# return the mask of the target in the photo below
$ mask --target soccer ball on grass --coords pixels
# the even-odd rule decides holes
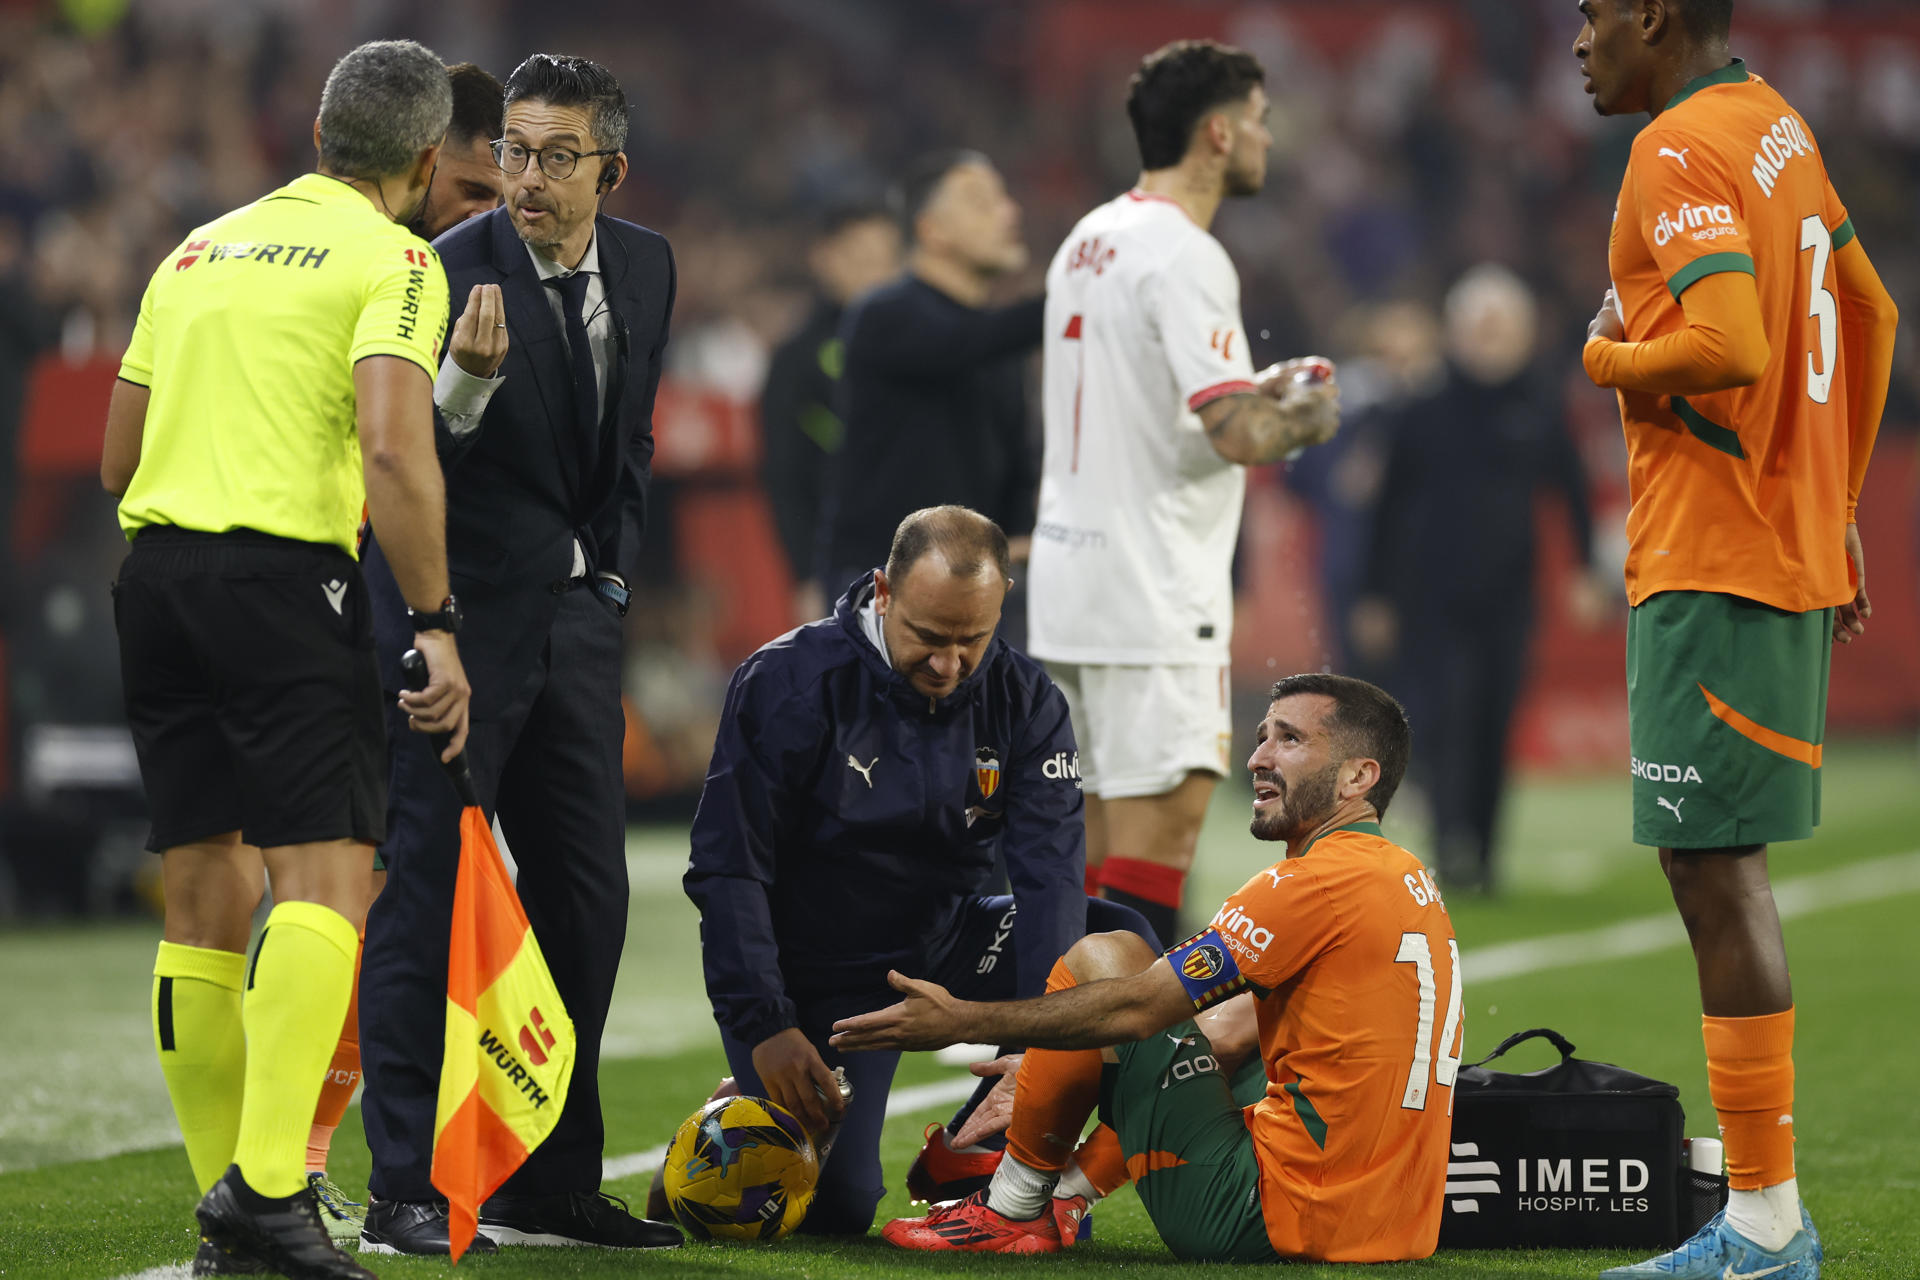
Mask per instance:
[[[673,1216],[693,1237],[769,1242],[783,1238],[804,1220],[819,1176],[819,1164],[814,1145],[799,1121],[781,1106],[767,1099],[735,1096],[711,1100],[683,1122],[670,1145],[664,1164],[664,1191]]]

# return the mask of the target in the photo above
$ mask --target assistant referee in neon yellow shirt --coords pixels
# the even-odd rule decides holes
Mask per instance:
[[[292,1276],[368,1277],[327,1238],[304,1175],[305,1138],[348,1001],[376,843],[384,838],[386,745],[368,602],[357,564],[357,527],[366,508],[410,606],[431,683],[403,701],[416,730],[452,733],[451,754],[465,743],[468,688],[453,639],[460,613],[448,590],[443,484],[433,445],[432,386],[449,314],[446,278],[434,251],[403,227],[426,194],[452,109],[448,73],[436,55],[412,42],[377,42],[352,50],[331,71],[315,125],[318,170],[192,232],[151,278],[111,401],[101,473],[133,546],[114,589],[127,709],[153,818],[149,846],[162,854],[167,918],[154,973],[153,1031],[202,1198],[196,1275],[265,1270]],[[245,953],[265,871],[275,902],[249,970]]]

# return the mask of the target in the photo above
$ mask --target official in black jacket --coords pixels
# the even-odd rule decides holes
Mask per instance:
[[[680,1241],[674,1228],[634,1218],[598,1194],[604,1135],[597,1084],[600,1043],[628,914],[622,783],[621,624],[645,519],[653,406],[676,284],[671,252],[659,234],[598,214],[599,201],[625,178],[625,99],[612,75],[590,60],[539,54],[522,63],[506,84],[504,137],[494,148],[506,184],[506,206],[458,225],[436,242],[452,288],[455,323],[435,394],[442,411],[451,577],[464,614],[460,637],[476,693],[468,754],[483,803],[497,817],[518,866],[518,890],[578,1034],[570,1094],[558,1126],[480,1212],[480,1234],[498,1241],[656,1247]],[[446,1253],[447,1223],[429,1178],[444,1021],[448,926],[458,852],[458,800],[430,750],[395,732],[386,886],[369,917],[361,989],[361,1041],[367,1089],[363,1110],[373,1161],[363,1251]],[[383,675],[391,690],[410,630],[399,600],[390,596],[375,623]]]
[[[1608,593],[1592,569],[1594,549],[1587,477],[1563,411],[1558,381],[1533,364],[1538,326],[1534,300],[1525,283],[1505,267],[1484,264],[1469,271],[1448,295],[1446,307],[1447,368],[1441,384],[1389,415],[1386,474],[1377,502],[1366,570],[1367,597],[1357,606],[1356,639],[1376,657],[1393,654],[1396,681],[1424,745],[1417,773],[1430,793],[1434,817],[1435,868],[1448,890],[1485,891],[1494,888],[1496,824],[1505,783],[1511,722],[1528,670],[1528,644],[1536,623],[1534,498],[1544,490],[1560,496],[1581,571],[1571,580],[1566,603],[1573,618],[1587,627],[1599,622]]]
[[[841,328],[845,357],[837,404],[845,427],[845,444],[831,460],[816,559],[829,598],[886,556],[895,528],[910,512],[946,503],[968,506],[1000,524],[1010,537],[1015,562],[1024,562],[1037,511],[1041,448],[1028,411],[1023,360],[1042,340],[1044,297],[996,308],[986,305],[995,281],[1026,266],[1029,254],[1020,236],[1020,212],[988,158],[974,151],[950,151],[923,159],[901,184],[901,213],[911,244],[907,274],[866,294],[848,309]]]
[[[900,525],[886,567],[854,583],[831,616],[773,641],[744,662],[733,678],[692,835],[685,889],[701,911],[705,983],[740,1091],[773,1098],[817,1128],[837,1106],[828,1066],[845,1065],[855,1093],[802,1231],[828,1234],[866,1232],[884,1190],[877,1147],[897,1054],[840,1055],[825,1044],[834,1020],[891,1004],[887,970],[938,973],[967,999],[1039,996],[1053,962],[1087,932],[1127,929],[1159,945],[1137,912],[1084,895],[1084,829],[1076,750],[1065,700],[1039,666],[995,638],[1010,571],[1007,539],[999,527],[968,509],[946,506],[913,513]],[[991,896],[995,844],[1003,845],[1013,896]]]

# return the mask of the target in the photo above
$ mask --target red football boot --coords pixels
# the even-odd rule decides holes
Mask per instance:
[[[926,1217],[895,1219],[882,1228],[882,1238],[896,1247],[919,1251],[939,1252],[946,1251],[1015,1254],[1039,1254],[1060,1252],[1064,1247],[1052,1210],[1028,1221],[1009,1219],[987,1206],[987,1191],[983,1189],[964,1199],[936,1206]]]
[[[1090,1201],[1084,1196],[1055,1197],[1050,1200],[1051,1213],[1063,1248],[1073,1246],[1077,1241],[1091,1237]]]
[[[923,1148],[908,1172],[906,1184],[911,1200],[918,1204],[935,1204],[962,1199],[987,1187],[1004,1156],[1004,1151],[956,1152],[951,1147],[943,1125],[935,1121],[927,1126]]]

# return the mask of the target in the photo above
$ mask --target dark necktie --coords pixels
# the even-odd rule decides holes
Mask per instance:
[[[599,402],[597,381],[584,314],[584,304],[591,273],[578,271],[566,276],[550,278],[544,283],[556,289],[561,297],[575,405],[576,423],[583,435],[583,442],[589,446],[597,440],[599,421]]]

